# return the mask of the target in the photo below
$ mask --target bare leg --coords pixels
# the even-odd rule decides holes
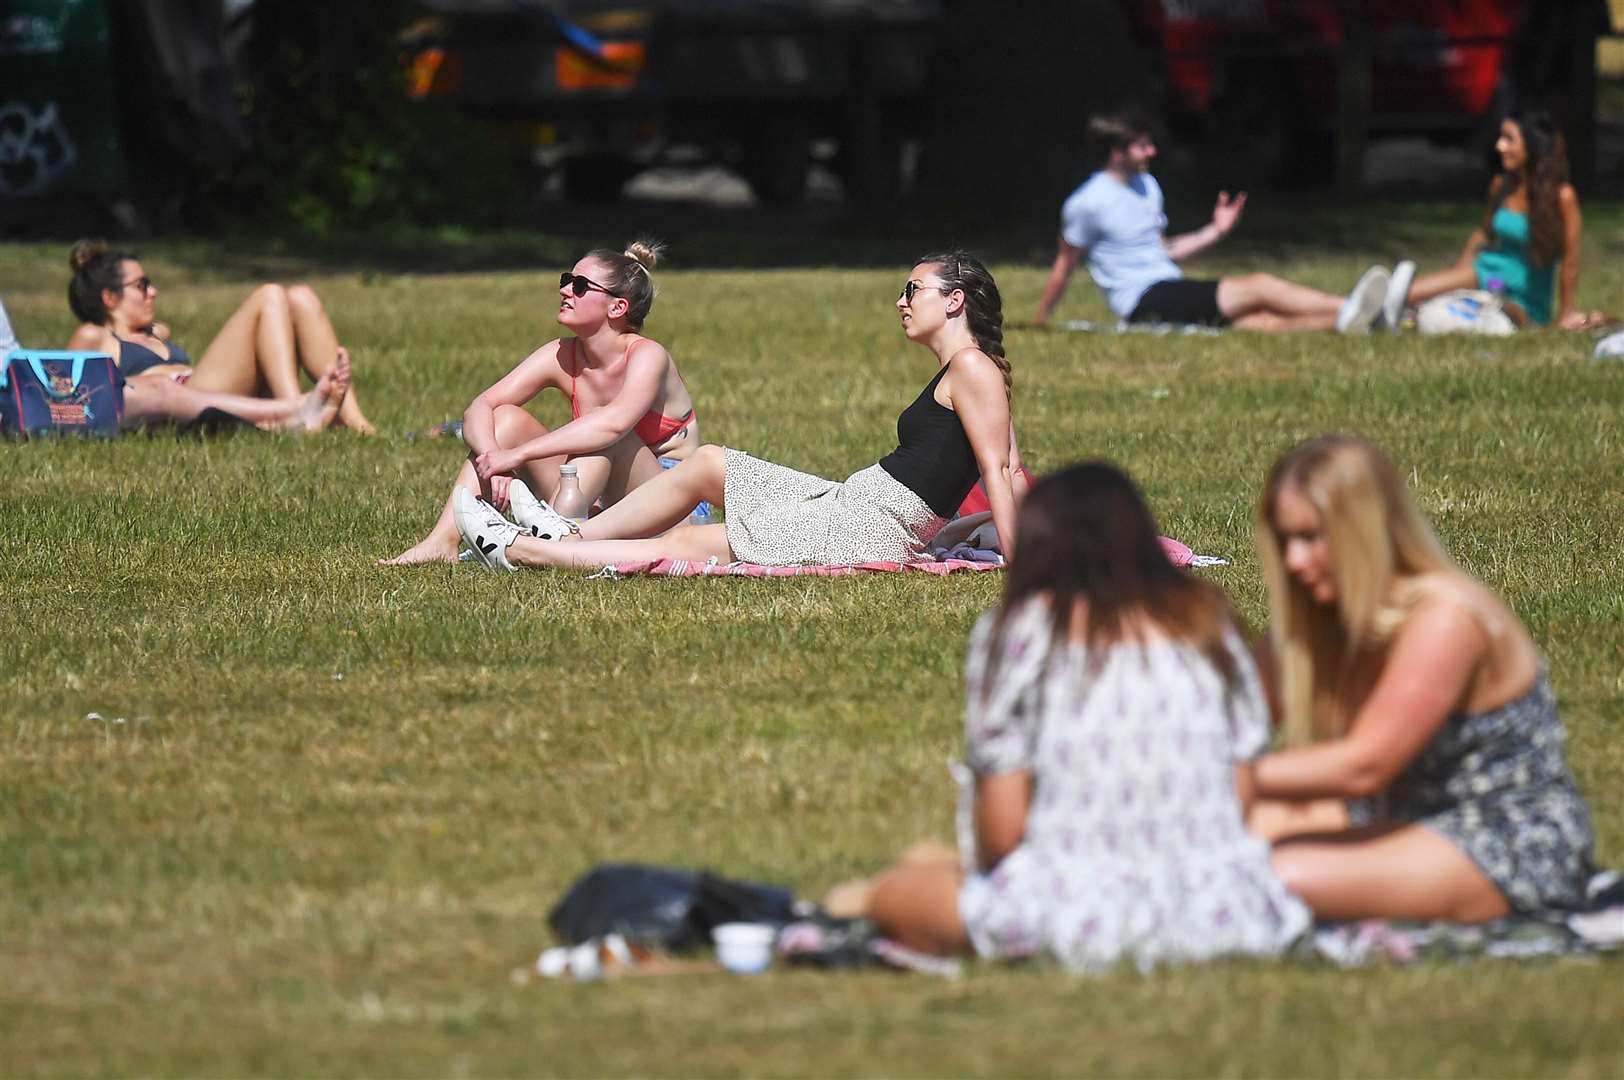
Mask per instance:
[[[1220,310],[1237,328],[1279,331],[1290,330],[1324,330],[1333,328],[1344,298],[1293,283],[1266,273],[1256,273],[1221,278],[1218,284],[1217,301]],[[1254,321],[1248,325],[1246,316],[1266,314],[1276,316],[1277,322]]]
[[[969,941],[959,914],[958,900],[963,877],[957,865],[929,861],[899,864],[878,877],[869,900],[869,916],[882,934],[910,948],[935,955],[949,956],[969,951]]]
[[[1444,837],[1418,824],[1373,826],[1336,833],[1307,835],[1284,840],[1275,847],[1272,866],[1285,885],[1307,903],[1318,917],[1336,920],[1375,918],[1483,922],[1508,914],[1505,898],[1469,857]]]
[[[350,388],[351,370],[346,350],[339,348],[334,368],[318,378],[315,389],[306,396],[299,410],[283,429],[288,431],[309,434],[325,430],[335,422]]]
[[[378,560],[377,565],[411,565],[436,562],[455,562],[460,545],[460,538],[455,522],[449,496],[434,526],[423,539],[392,559]],[[504,404],[494,411],[494,431],[498,444],[505,448],[516,446],[547,433],[548,429],[523,408]],[[557,487],[558,467],[565,460],[559,456],[526,463],[522,468],[523,478],[535,492],[551,494]],[[464,460],[452,486],[462,486],[475,493],[481,489],[471,462]]]
[[[132,377],[126,382],[124,423],[128,427],[171,422],[188,422],[195,419],[207,408],[217,408],[266,429],[275,429],[298,412],[303,402],[197,390],[175,382],[166,375]]]
[[[299,363],[312,378],[318,378],[332,368],[339,346],[336,332],[319,296],[310,286],[301,284],[287,288],[286,294]],[[375,429],[362,413],[353,388],[340,409],[339,423],[368,435],[375,433]]]
[[[606,508],[624,499],[629,492],[654,479],[663,472],[654,453],[635,432],[628,432],[621,440],[597,454],[572,458],[570,462],[578,466],[581,488],[591,501],[600,499]]]
[[[1271,333],[1304,332],[1319,332],[1334,329],[1336,316],[1303,315],[1291,316],[1265,311],[1259,311],[1233,318],[1230,324],[1232,328],[1245,331]]]
[[[631,491],[624,498],[582,526],[581,538],[588,541],[655,537],[684,521],[697,503],[704,500],[721,505],[725,488],[725,456],[721,446],[702,446],[688,459],[669,471],[664,471]]]
[[[1470,261],[1462,261],[1445,270],[1418,276],[1413,280],[1407,296],[1408,304],[1418,304],[1447,292],[1459,289],[1472,289],[1477,287],[1476,271]]]
[[[191,384],[198,389],[254,394],[263,382],[273,397],[295,399],[302,396],[286,289],[270,283],[256,288],[224,325],[195,366]]]
[[[298,400],[290,401],[198,390],[175,382],[166,376],[136,377],[125,383],[125,426],[171,422],[190,422],[210,407],[222,410],[268,431],[294,430],[310,433],[324,429],[336,414],[348,385],[348,369],[345,365],[342,378],[335,372],[318,381],[317,386]]]
[[[562,541],[550,541],[521,536],[508,547],[505,555],[514,566],[597,569],[606,565],[666,558],[704,561],[713,558],[723,561],[734,561],[724,524],[679,526],[654,538]]]
[[[867,916],[871,910],[872,898],[880,876],[853,880],[836,885],[824,896],[823,909],[830,915],[837,918]],[[898,860],[899,865],[933,867],[956,871],[960,868],[959,853],[953,848],[935,841],[923,841],[907,849]]]

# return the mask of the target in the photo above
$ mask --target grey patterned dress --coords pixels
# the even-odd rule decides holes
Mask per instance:
[[[878,561],[907,562],[924,557],[930,540],[946,523],[915,493],[893,478],[878,464],[859,471],[842,482],[823,479],[728,448],[725,452],[724,508],[728,542],[737,560],[765,565],[844,565]]]
[[[1547,674],[1542,668],[1530,690],[1512,701],[1481,713],[1462,713],[1448,720],[1386,791],[1373,798],[1349,803],[1353,823],[1414,822],[1436,831],[1464,851],[1500,890],[1514,912],[1582,908],[1592,865],[1593,834],[1587,808],[1567,766],[1564,751],[1565,736]]]

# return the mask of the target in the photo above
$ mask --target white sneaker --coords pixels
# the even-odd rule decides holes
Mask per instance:
[[[1336,332],[1342,334],[1363,335],[1368,334],[1376,319],[1380,315],[1390,277],[1389,272],[1381,266],[1372,266],[1366,270],[1341,306],[1335,324]]]
[[[579,527],[574,522],[557,513],[548,503],[536,497],[522,480],[514,479],[509,486],[509,502],[513,520],[523,527],[534,537],[545,540],[557,540],[571,533],[579,533]]]
[[[506,557],[506,549],[525,531],[505,518],[492,506],[459,485],[454,488],[452,503],[454,519],[463,540],[469,547],[478,561],[488,569],[511,571],[516,569]]]
[[[1396,332],[1400,329],[1409,291],[1414,279],[1417,267],[1415,262],[1410,260],[1401,260],[1394,267],[1389,280],[1382,305],[1381,317],[1377,325],[1390,332]]]

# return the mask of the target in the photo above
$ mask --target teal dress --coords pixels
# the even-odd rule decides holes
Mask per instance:
[[[1503,283],[1505,298],[1520,305],[1534,324],[1545,325],[1551,321],[1556,261],[1545,267],[1533,266],[1528,248],[1529,234],[1529,215],[1500,207],[1492,217],[1490,244],[1475,257],[1474,266],[1479,287],[1488,290],[1490,280],[1497,279]]]

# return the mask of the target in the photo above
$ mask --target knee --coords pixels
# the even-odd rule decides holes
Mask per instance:
[[[547,430],[544,426],[521,407],[509,404],[497,405],[493,410],[493,423],[494,433],[499,444],[505,448],[515,445],[539,434],[545,434]]]
[[[1271,854],[1271,865],[1276,876],[1288,890],[1313,906],[1312,897],[1316,894],[1321,876],[1317,869],[1318,859],[1301,847],[1288,844],[1275,846]]]
[[[285,292],[287,303],[296,310],[305,313],[317,314],[322,312],[323,308],[322,301],[313,288],[303,283],[286,288]]]
[[[286,310],[288,306],[288,291],[280,284],[268,283],[258,286],[250,296],[255,304],[261,311],[274,310]]]
[[[725,449],[719,445],[713,444],[706,444],[697,449],[688,460],[706,472],[721,475],[725,467]]]

